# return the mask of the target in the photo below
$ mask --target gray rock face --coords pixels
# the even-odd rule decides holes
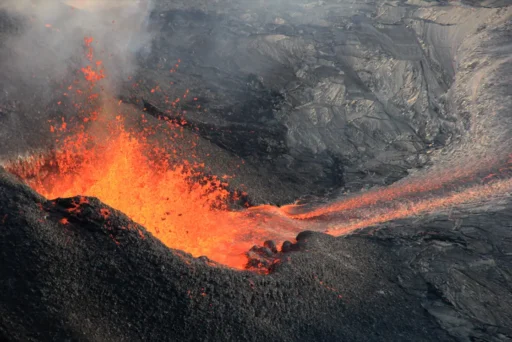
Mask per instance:
[[[278,174],[283,181],[303,184],[304,192],[343,186],[349,189],[388,184],[407,175],[409,170],[428,166],[431,152],[457,143],[468,129],[479,121],[456,103],[466,103],[467,80],[472,79],[481,68],[467,61],[474,52],[497,45],[503,37],[494,32],[505,28],[508,8],[476,8],[457,4],[442,6],[434,2],[419,2],[408,4],[338,1],[309,2],[279,1],[259,6],[243,2],[222,1],[202,6],[194,3],[157,4],[154,16],[156,35],[149,56],[141,61],[142,78],[165,87],[164,94],[181,94],[187,89],[199,99],[207,113],[194,111],[191,102],[185,116],[188,120],[220,128],[235,125],[229,134],[203,134],[208,139],[256,164],[267,158],[266,172]],[[155,73],[156,65],[182,59],[179,74]],[[151,96],[144,87],[138,95],[157,105],[164,106],[158,96]],[[249,144],[241,144],[252,130],[254,135]]]

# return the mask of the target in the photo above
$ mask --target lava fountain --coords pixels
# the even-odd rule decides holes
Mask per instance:
[[[219,178],[205,174],[202,164],[186,160],[183,156],[177,156],[173,144],[180,136],[180,127],[169,121],[159,130],[150,124],[144,115],[134,118],[120,112],[121,102],[111,103],[102,84],[105,74],[102,62],[94,59],[93,39],[87,36],[84,40],[88,65],[81,69],[83,88],[78,90],[79,82],[66,88],[76,90],[82,103],[76,103],[77,107],[88,109],[87,115],[72,122],[61,121],[50,122],[49,129],[55,136],[56,146],[52,152],[10,162],[5,165],[6,169],[20,177],[36,191],[47,198],[70,197],[81,195],[99,198],[105,203],[125,213],[131,218],[144,226],[167,246],[189,252],[195,256],[205,255],[215,261],[236,268],[243,268],[247,260],[244,253],[255,243],[259,241],[259,237],[239,236],[242,227],[236,219],[238,214],[227,210],[230,203],[239,200],[240,193],[227,190],[227,184]],[[183,139],[177,143],[189,143]]]

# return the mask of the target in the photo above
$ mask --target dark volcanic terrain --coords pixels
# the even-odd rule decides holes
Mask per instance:
[[[440,175],[467,171],[473,183],[511,163],[512,53],[512,5],[507,1],[336,0],[315,1],[293,0],[267,1],[232,0],[155,2],[147,24],[152,37],[138,50],[135,81],[116,87],[116,94],[133,110],[143,110],[155,116],[166,115],[166,96],[172,100],[189,91],[189,100],[181,100],[177,113],[185,119],[185,140],[199,135],[197,154],[210,174],[236,174],[229,186],[246,190],[251,204],[285,204],[297,200],[326,202],[343,195],[405,179],[426,183]],[[271,256],[277,260],[267,274],[232,270],[169,248],[123,214],[94,199],[44,199],[0,167],[0,340],[21,341],[512,341],[512,205],[509,189],[495,198],[475,199],[461,206],[371,226],[343,238],[315,232],[302,232],[292,246]],[[75,116],[71,103],[60,103],[60,86],[80,62],[70,57],[56,75],[46,73],[63,47],[41,44],[40,62],[21,70],[17,61],[37,58],[11,46],[26,28],[26,20],[0,7],[0,162],[51,148],[53,142],[46,125],[48,119]],[[85,34],[79,30],[71,33],[80,43]],[[180,59],[178,70],[167,72]],[[509,177],[504,172],[493,177]]]
[[[70,214],[67,209],[74,206],[71,199],[47,201],[2,171],[0,175],[0,216],[2,224],[1,254],[0,331],[8,340],[23,341],[59,340],[100,341],[166,340],[171,341],[242,341],[362,341],[452,341],[456,340],[507,341],[512,336],[511,257],[512,240],[510,203],[503,200],[484,212],[469,206],[451,213],[392,223],[346,237],[335,238],[321,233],[300,233],[295,251],[277,254],[280,261],[268,276],[216,267],[205,260],[195,259],[182,252],[168,249],[138,225],[116,211],[107,219],[100,213],[106,206],[92,198],[82,205],[78,214]]]

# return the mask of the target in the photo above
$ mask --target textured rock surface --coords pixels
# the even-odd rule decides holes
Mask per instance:
[[[156,82],[164,88],[163,94],[181,94],[188,88],[202,103],[201,112],[194,112],[193,102],[183,103],[190,121],[214,126],[220,130],[203,136],[255,164],[262,164],[267,173],[276,173],[285,182],[302,184],[304,193],[343,186],[352,190],[367,186],[388,184],[407,175],[409,169],[417,169],[429,164],[429,154],[437,149],[455,144],[472,124],[466,108],[458,108],[454,105],[463,101],[467,78],[473,77],[479,70],[478,64],[464,63],[472,52],[497,45],[504,37],[494,31],[499,27],[504,29],[510,12],[501,8],[475,8],[456,3],[446,6],[436,2],[384,3],[369,1],[327,1],[319,2],[281,1],[251,5],[242,1],[236,7],[230,0],[206,4],[186,3],[158,4],[154,16],[155,31],[159,32],[152,45],[150,54],[143,61],[141,78],[149,80],[137,95],[163,108],[162,97],[149,92]],[[157,65],[182,59],[179,73],[168,74],[157,71]]]
[[[512,254],[512,241],[510,207],[510,202],[506,204],[492,206],[481,203],[434,218],[430,217],[414,221],[406,220],[387,224],[375,234],[375,239],[387,241],[392,250],[398,254],[404,263],[402,267],[414,269],[427,286],[428,294],[424,299],[423,306],[451,334],[461,340],[479,340],[489,341],[509,340],[512,334],[511,291]],[[418,278],[409,278],[399,277],[399,283],[410,293],[415,293],[418,289]]]

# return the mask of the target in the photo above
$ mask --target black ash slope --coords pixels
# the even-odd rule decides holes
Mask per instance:
[[[69,214],[70,200],[47,202],[3,172],[0,176],[0,217],[2,221],[0,247],[0,299],[0,333],[12,341],[72,340],[119,341],[154,340],[164,341],[201,340],[224,341],[228,340],[323,341],[398,340],[406,341],[453,340],[436,323],[421,305],[421,298],[407,293],[397,281],[398,277],[415,278],[410,270],[397,268],[398,260],[379,243],[365,238],[337,239],[321,235],[309,237],[311,247],[308,253],[289,254],[289,259],[272,274],[265,276],[208,266],[203,262],[167,248],[123,215],[115,212],[106,220],[99,212],[105,206],[93,199],[82,205],[79,214]],[[70,223],[60,223],[64,216]]]

